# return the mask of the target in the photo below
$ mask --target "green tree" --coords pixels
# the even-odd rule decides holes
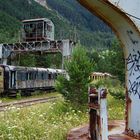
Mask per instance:
[[[125,82],[125,61],[124,57],[123,48],[119,46],[121,45],[119,44],[118,40],[114,40],[112,44],[112,49],[115,53],[115,55],[113,55],[111,61],[112,65],[111,69],[112,68],[111,70],[114,75],[116,75],[121,82]]]
[[[36,66],[40,67],[44,67],[49,68],[47,67],[56,68],[61,68],[62,58],[62,54],[61,53],[57,53],[55,54],[47,54],[37,55],[35,56],[36,62]]]
[[[22,66],[26,66],[33,67],[37,66],[34,64],[36,64],[35,57],[35,55],[27,53],[28,54],[21,54],[20,57],[19,64]]]
[[[88,53],[90,54],[88,54],[92,63],[94,64],[94,70],[100,72],[108,72],[115,76],[117,76],[120,81],[123,82],[124,82],[125,72],[125,64],[123,52],[122,48],[121,48],[119,43],[117,39],[114,39],[112,43],[112,47],[110,49],[101,51],[102,52],[92,51]]]
[[[92,71],[92,65],[89,58],[88,57],[85,49],[79,46],[74,49],[71,60],[66,62],[65,64],[65,68],[68,73],[69,77],[69,79],[67,79],[63,77],[59,77],[57,82],[56,84],[56,88],[59,92],[63,94],[66,99],[69,100],[74,103],[81,104],[87,103],[88,95],[87,93],[88,89],[88,83],[90,82],[89,77],[89,76]]]

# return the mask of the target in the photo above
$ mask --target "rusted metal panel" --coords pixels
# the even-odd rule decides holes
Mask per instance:
[[[101,88],[97,91],[95,88],[91,87],[90,86],[89,93],[89,106],[90,110],[89,112],[90,116],[89,123],[89,132],[91,139],[92,140],[108,140],[108,127],[107,110],[107,104],[106,97],[107,93],[105,89]]]
[[[97,125],[98,127],[100,126],[99,123],[99,116],[97,116],[97,109],[98,111],[100,107],[98,103],[98,93],[96,89],[97,88],[91,87],[89,89],[89,135],[91,139],[92,140],[97,140],[98,131],[97,130]]]

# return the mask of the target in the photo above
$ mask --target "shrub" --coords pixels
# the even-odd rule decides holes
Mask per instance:
[[[110,95],[111,95],[116,99],[120,99],[124,100],[125,98],[124,89],[120,87],[121,88],[110,88],[109,91]]]
[[[16,93],[16,99],[21,99],[21,91],[20,91]]]
[[[86,50],[81,47],[76,47],[73,52],[71,60],[66,62],[65,64],[65,68],[69,75],[69,79],[66,79],[62,77],[59,77],[56,83],[56,89],[63,95],[65,99],[71,101],[72,103],[81,104],[87,103],[88,96],[87,91],[88,91],[89,75],[91,72],[92,64],[91,64],[89,59],[86,55]]]
[[[125,98],[125,90],[123,86],[122,86],[120,81],[116,79],[106,78],[108,79],[105,79],[94,81],[90,84],[94,86],[97,88],[102,87],[100,86],[105,87],[108,89],[109,94],[115,98],[116,99],[120,99],[124,100]]]

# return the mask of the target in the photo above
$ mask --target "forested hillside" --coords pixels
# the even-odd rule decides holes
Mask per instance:
[[[0,0],[0,16],[2,16],[1,20],[0,21],[0,29],[2,34],[4,35],[5,33],[5,29],[8,29],[7,32],[11,32],[16,35],[17,35],[18,31],[20,28],[20,21],[24,19],[35,18],[47,17],[47,18],[51,19],[54,23],[58,23],[54,25],[57,27],[56,28],[56,36],[58,36],[59,30],[58,26],[59,27],[63,27],[62,26],[67,30],[69,30],[70,26],[66,24],[64,20],[60,19],[55,12],[48,10],[37,3],[33,0],[28,1],[28,0],[8,0],[2,1],[4,0]],[[4,38],[0,40],[2,41],[0,42],[6,42],[7,40],[6,38]],[[8,42],[9,41],[11,41],[11,36],[8,37]],[[13,30],[14,27],[14,32],[12,32]],[[4,26],[1,26],[2,25]]]
[[[80,40],[81,43],[88,48],[93,47],[102,49],[108,47],[110,47],[110,43],[114,35],[112,34],[110,29],[101,21],[96,17],[91,14],[81,6],[74,0],[46,0],[48,9],[42,6],[38,3],[33,0],[0,0],[0,43],[7,42],[14,42],[18,40],[19,32],[21,24],[20,21],[24,19],[33,18],[37,18],[46,17],[50,19],[54,22],[55,26],[55,38],[58,39],[69,38],[73,39]]]
[[[108,33],[109,29],[101,20],[100,20],[95,16],[89,12],[83,7],[75,0],[47,0],[47,3],[51,8],[52,9],[56,10],[60,14],[64,17],[79,29],[83,29],[82,28],[86,30],[87,31],[98,31],[98,30],[102,32],[106,32],[107,31]]]

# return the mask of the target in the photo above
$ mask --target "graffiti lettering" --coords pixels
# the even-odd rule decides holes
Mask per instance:
[[[140,100],[140,76],[139,72],[140,73],[140,55],[140,51],[137,51],[137,53],[134,49],[132,55],[131,52],[126,60],[127,67],[127,71],[129,71],[129,76],[131,76],[130,80],[129,81],[129,86],[128,91],[129,95],[133,95],[131,94],[135,95],[133,96],[138,95]],[[138,72],[136,76],[136,74],[135,74],[137,72]],[[133,78],[133,82],[132,80]]]
[[[127,70],[130,71],[130,75],[134,74],[135,72],[140,71],[140,51],[137,51],[137,54],[129,54],[128,58],[126,59],[127,63],[126,61],[127,65]]]
[[[139,96],[139,100],[140,98],[140,81],[134,81],[132,84],[130,80],[129,81],[130,87],[128,91],[129,94],[132,95],[130,94],[137,95]]]

